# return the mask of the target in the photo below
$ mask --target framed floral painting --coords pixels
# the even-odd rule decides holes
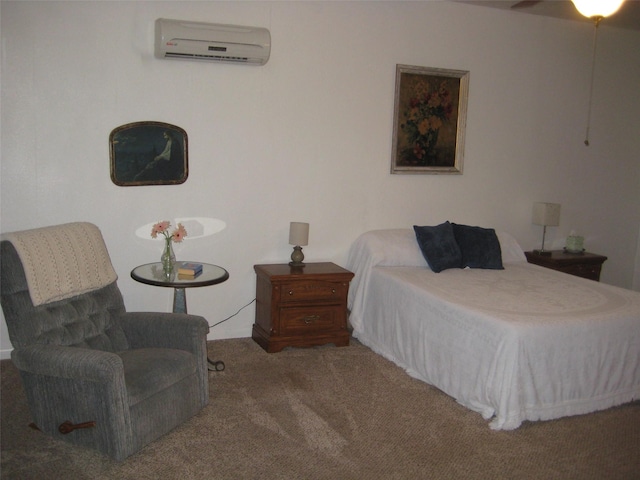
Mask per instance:
[[[403,65],[396,65],[396,77],[391,174],[462,174],[469,78],[469,71],[463,71]]]
[[[131,123],[117,127],[111,133],[109,138],[110,152],[110,170],[112,182],[120,186],[165,185],[184,183],[188,176],[188,141],[186,131],[180,127],[162,122],[144,121]]]

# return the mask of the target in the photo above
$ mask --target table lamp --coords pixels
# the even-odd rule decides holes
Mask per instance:
[[[542,245],[540,250],[534,250],[535,254],[543,256],[550,256],[551,252],[545,250],[544,246],[547,226],[559,226],[560,211],[561,205],[556,203],[536,202],[533,206],[533,216],[532,223],[536,225],[543,225],[543,230]]]
[[[289,262],[289,266],[300,267],[306,265],[303,263],[304,257],[301,246],[308,246],[309,223],[299,222],[290,222],[289,240],[289,244],[294,246],[291,256],[291,262]]]

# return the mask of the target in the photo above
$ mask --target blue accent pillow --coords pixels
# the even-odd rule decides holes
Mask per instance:
[[[446,269],[461,267],[462,256],[461,251],[455,239],[453,228],[449,221],[436,226],[413,226],[414,230],[419,247],[428,264],[432,271],[438,273]]]
[[[474,226],[460,225],[453,223],[452,226],[456,241],[460,249],[462,257],[461,262],[461,268],[469,267],[471,268],[494,269],[500,270],[504,269],[502,261],[501,249],[500,244],[494,229],[488,229]]]

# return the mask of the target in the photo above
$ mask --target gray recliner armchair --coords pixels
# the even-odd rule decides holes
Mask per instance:
[[[56,438],[95,449],[121,461],[198,413],[208,402],[208,375],[206,349],[206,336],[210,328],[204,318],[188,314],[127,312],[100,232],[96,226],[88,223],[73,223],[3,235],[0,245],[1,268],[0,281],[2,307],[13,348],[11,359],[20,372],[34,423],[42,431]]]

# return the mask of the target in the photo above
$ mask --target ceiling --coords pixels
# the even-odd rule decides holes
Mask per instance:
[[[592,22],[578,13],[570,0],[545,0],[537,2],[530,2],[530,6],[522,6],[519,8],[510,8],[520,1],[502,0],[458,0],[464,3],[510,10],[514,12],[540,15],[564,19],[586,22]],[[613,15],[602,20],[601,26],[609,26],[636,30],[640,31],[640,0],[626,0],[618,11]]]

